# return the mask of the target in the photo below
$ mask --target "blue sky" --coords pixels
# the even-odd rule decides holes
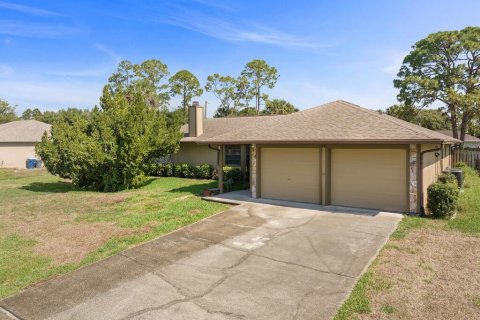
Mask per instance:
[[[383,109],[396,102],[396,92],[392,83],[404,56],[416,41],[435,31],[459,29],[479,24],[480,1],[412,1],[408,0],[390,1],[230,1],[198,0],[156,1],[152,0],[70,1],[63,0],[23,1],[0,0],[0,97],[18,106],[17,111],[21,112],[28,107],[39,107],[43,110],[54,110],[67,107],[91,107],[98,103],[102,88],[120,60],[127,59],[135,63],[154,58],[167,64],[172,75],[180,69],[187,69],[196,74],[203,86],[208,75],[214,72],[237,76],[248,61],[259,58],[278,68],[280,76],[276,88],[268,92],[271,98],[284,98],[303,109],[340,98],[373,109]],[[196,99],[209,102],[209,115],[213,114],[218,102],[210,93]]]

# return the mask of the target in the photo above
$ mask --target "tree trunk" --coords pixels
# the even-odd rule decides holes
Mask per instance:
[[[459,139],[463,141],[465,140],[465,136],[467,128],[468,122],[469,117],[468,112],[464,111],[464,113],[462,117],[462,121],[460,129],[460,135]]]
[[[260,108],[260,88],[257,88],[257,96],[256,107],[257,115],[259,114]]]
[[[450,116],[451,123],[452,129],[453,138],[459,139],[458,138],[458,133],[457,116],[456,111],[454,106],[449,106]]]

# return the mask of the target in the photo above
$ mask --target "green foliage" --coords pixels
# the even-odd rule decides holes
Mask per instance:
[[[241,181],[241,172],[240,168],[236,167],[224,166],[223,168],[224,176],[224,180],[227,181],[232,181],[233,183],[237,183]]]
[[[127,60],[121,61],[118,66],[117,71],[109,77],[109,82],[104,89],[104,96],[108,95],[113,96],[119,92],[128,99],[131,95],[133,100],[138,95],[143,97],[144,101],[148,106],[159,109],[167,109],[170,96],[168,91],[169,87],[164,80],[169,73],[167,65],[156,59],[144,60],[141,64],[133,64]]]
[[[18,118],[15,112],[15,107],[10,105],[7,101],[0,99],[0,124],[10,122],[18,119]]]
[[[250,84],[250,93],[255,99],[255,106],[258,114],[260,110],[261,103],[268,100],[268,95],[261,92],[262,88],[266,87],[272,89],[275,85],[279,76],[276,68],[268,65],[265,60],[256,59],[247,63],[244,69],[241,73],[241,77],[242,76],[249,80]]]
[[[444,173],[440,175],[438,179],[438,182],[445,184],[449,183],[456,184],[458,183],[456,177],[451,173]]]
[[[193,97],[202,95],[203,91],[198,80],[192,73],[187,70],[181,70],[174,75],[169,79],[170,95],[173,97],[178,95],[182,97],[182,103],[181,107],[184,109],[185,113]]]
[[[440,218],[447,218],[455,214],[459,197],[459,189],[457,185],[453,183],[445,183],[437,182],[432,184],[427,188],[428,198],[427,203],[427,207],[430,213],[433,217]]]
[[[207,77],[207,83],[205,87],[206,91],[212,92],[220,101],[220,105],[217,110],[215,117],[239,116],[248,115],[258,115],[260,111],[260,107],[262,103],[268,100],[268,95],[262,92],[262,89],[266,87],[270,89],[274,87],[279,76],[276,67],[270,67],[264,60],[254,60],[246,64],[245,68],[237,78],[230,76],[223,76],[216,73]],[[251,108],[249,104],[252,98],[255,98],[255,107]]]
[[[72,108],[64,109],[57,111],[46,111],[42,112],[37,108],[33,109],[27,108],[22,114],[21,118],[25,120],[35,120],[44,122],[52,125],[55,121],[63,119],[69,122],[73,122],[78,117],[83,117],[87,118],[90,117],[90,111],[87,109],[82,109]]]
[[[197,166],[192,166],[188,164],[157,163],[149,164],[147,170],[147,173],[152,176],[167,177],[192,178],[201,179],[214,179],[214,171],[212,166],[208,164],[204,164]]]
[[[237,99],[236,92],[237,80],[230,76],[223,76],[216,73],[207,77],[207,83],[205,86],[205,90],[214,94],[220,102],[220,105],[217,110],[215,117],[224,117],[228,116],[235,115],[238,110],[236,110],[235,100]]]
[[[263,114],[272,115],[281,115],[294,113],[299,111],[294,105],[290,103],[285,100],[274,99],[272,100],[268,100],[266,103],[265,110],[262,111]]]
[[[468,27],[458,31],[446,31],[434,33],[415,43],[412,50],[405,58],[393,86],[400,90],[398,99],[406,104],[420,109],[438,102],[444,104],[449,117],[454,137],[457,137],[458,125],[460,125],[460,139],[462,139],[472,118],[477,117],[480,106],[480,78],[478,74],[480,63],[478,56],[480,49],[480,27]]]
[[[211,165],[207,164],[202,164],[196,167],[197,171],[196,170],[197,175],[196,177],[200,179],[212,179],[213,177],[213,168]]]
[[[81,188],[102,191],[114,191],[139,187],[146,181],[145,164],[154,159],[173,153],[178,148],[180,136],[179,124],[169,123],[165,112],[149,106],[141,93],[124,93],[118,90],[113,97],[108,91],[104,91],[101,109],[95,108],[90,117],[75,116],[71,119],[64,118],[56,121],[52,127],[51,136],[45,135],[37,146],[36,151],[43,160],[47,169],[52,173],[62,177],[72,179],[73,184]]]
[[[460,166],[464,174],[464,189],[460,196],[458,207],[458,212],[456,218],[448,221],[447,227],[450,229],[458,230],[466,233],[480,235],[480,175],[476,170],[464,164],[460,163]]]
[[[424,109],[420,109],[404,104],[393,105],[386,109],[386,114],[387,114],[405,121],[413,123],[432,130],[450,129],[450,126],[448,118],[445,113],[440,110]]]

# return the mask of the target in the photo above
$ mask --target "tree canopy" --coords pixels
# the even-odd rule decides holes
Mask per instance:
[[[263,114],[272,115],[281,115],[294,113],[299,111],[294,105],[289,102],[285,100],[275,99],[271,100],[267,100],[266,103],[265,110],[262,111]]]
[[[261,103],[268,99],[268,95],[262,92],[262,88],[266,87],[272,89],[275,85],[279,77],[277,69],[268,65],[265,60],[256,59],[247,63],[244,69],[241,73],[241,75],[247,78],[250,82],[250,93],[255,99],[255,106],[258,114],[260,111]]]
[[[16,120],[17,120],[17,116],[15,112],[15,107],[10,105],[6,100],[0,99],[0,124],[10,122]]]
[[[172,97],[177,96],[181,96],[182,100],[181,102],[181,106],[186,113],[188,107],[191,103],[192,98],[196,96],[201,96],[203,93],[203,89],[201,88],[199,80],[188,70],[181,70],[171,77],[169,78],[170,94]]]
[[[447,31],[434,33],[419,41],[413,46],[411,51],[405,58],[393,86],[400,90],[398,97],[400,101],[414,108],[421,109],[436,103],[442,104],[450,121],[453,137],[463,139],[470,123],[476,116],[480,107],[480,27],[468,27],[458,31]]]
[[[106,89],[113,95],[121,91],[127,98],[132,95],[139,94],[143,96],[147,105],[160,109],[167,109],[170,97],[168,84],[166,78],[169,74],[167,65],[155,59],[146,60],[139,64],[133,64],[127,60],[121,61],[118,66],[117,71],[109,77],[109,83],[105,86],[104,93]]]
[[[276,68],[270,66],[263,60],[253,60],[247,64],[238,77],[226,76],[215,73],[207,78],[207,83],[205,87],[206,91],[212,92],[219,100],[220,104],[214,117],[251,115],[257,115],[260,113],[261,105],[267,101],[268,95],[262,91],[265,88],[273,88],[279,76]],[[255,107],[250,107],[250,100],[255,99]]]
[[[442,111],[438,109],[417,109],[413,107],[403,104],[398,105],[394,105],[387,108],[386,113],[387,114],[395,117],[421,126],[427,128],[431,130],[435,130],[450,129],[450,125],[448,116]]]

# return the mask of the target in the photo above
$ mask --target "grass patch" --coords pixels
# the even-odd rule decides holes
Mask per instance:
[[[355,286],[347,300],[343,304],[335,316],[333,320],[344,320],[351,319],[356,314],[363,314],[371,312],[369,298],[369,294],[383,291],[389,289],[392,285],[390,281],[375,274],[376,261],[374,262],[359,280]]]
[[[26,239],[17,234],[12,234],[0,238],[0,298],[5,297],[15,292],[29,284],[44,278],[51,274],[52,266],[51,259],[47,257],[40,257],[33,254],[33,248],[35,241]]]
[[[23,170],[19,171],[0,169],[0,245],[0,298],[14,294],[26,286],[53,276],[64,273],[94,262],[128,248],[225,210],[229,207],[223,204],[201,200],[200,196],[203,189],[213,187],[216,181],[173,178],[157,178],[141,188],[114,193],[105,193],[77,190],[69,183],[42,170]],[[89,230],[90,226],[115,226],[119,231],[118,235],[109,238],[74,263],[59,264],[54,262],[50,256],[41,256],[34,251],[38,244],[31,229],[51,232],[66,224],[78,224]],[[78,236],[90,237],[89,233]],[[58,243],[59,248],[65,244]],[[22,229],[25,224],[29,228]]]
[[[448,221],[445,228],[456,230],[467,233],[472,234],[480,235],[480,177],[477,171],[468,167],[463,167],[464,173],[465,187],[460,196],[458,212],[455,219]]]
[[[480,308],[480,296],[478,296],[472,299],[473,304],[477,307]]]
[[[384,314],[389,314],[389,315],[394,313],[395,311],[394,307],[390,305],[386,304],[384,305],[383,305],[381,309],[382,309],[382,312],[386,313]]]
[[[424,226],[426,222],[426,219],[424,218],[409,216],[407,216],[402,219],[399,223],[396,229],[392,234],[390,238],[395,240],[399,240],[404,238],[412,229],[420,228]]]

